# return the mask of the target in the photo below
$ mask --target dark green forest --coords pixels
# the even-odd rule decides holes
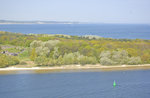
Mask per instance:
[[[32,61],[34,62],[36,66],[53,66],[70,65],[74,65],[78,64],[82,65],[91,64],[91,65],[98,64],[111,66],[112,65],[124,65],[124,64],[128,65],[145,64],[149,64],[150,62],[150,40],[136,39],[120,39],[104,38],[97,36],[90,35],[80,36],[75,36],[56,34],[57,35],[47,34],[29,34],[15,33],[0,31],[0,67],[6,67],[15,65],[19,64],[22,65],[26,65],[26,61]]]

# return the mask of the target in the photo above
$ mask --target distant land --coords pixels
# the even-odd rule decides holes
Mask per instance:
[[[74,22],[68,21],[21,21],[7,20],[0,20],[0,24],[79,24],[82,22],[76,22],[72,21]]]

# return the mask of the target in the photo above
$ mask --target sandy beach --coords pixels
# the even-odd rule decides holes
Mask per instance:
[[[150,64],[145,64],[143,65],[124,65],[110,66],[95,65],[87,65],[83,66],[79,65],[69,65],[54,67],[33,67],[29,68],[21,67],[23,68],[18,67],[14,67],[0,68],[0,71],[20,71],[25,70],[23,71],[30,70],[63,70],[67,69],[67,70],[71,69],[69,70],[85,69],[98,69],[104,71],[108,71],[123,70],[134,70],[138,69],[136,70],[141,69],[150,69]]]

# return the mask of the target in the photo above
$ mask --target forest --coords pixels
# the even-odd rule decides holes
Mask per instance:
[[[92,35],[78,36],[74,36],[58,34],[52,35],[54,34],[28,34],[16,33],[0,31],[0,67],[7,67],[17,65],[27,65],[27,62],[33,62],[35,67],[36,66],[51,66],[72,65],[76,65],[78,64],[83,66],[87,64],[92,64],[90,65],[99,64],[108,66],[115,65],[129,65],[146,64],[150,64],[150,40],[138,39],[121,39],[103,38],[98,36]]]

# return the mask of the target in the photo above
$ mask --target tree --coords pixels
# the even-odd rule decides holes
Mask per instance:
[[[128,61],[128,57],[129,59],[128,54],[125,50],[121,50],[119,51],[113,51],[112,54],[112,58],[111,59],[113,60],[114,64],[126,64]]]
[[[54,59],[58,59],[59,56],[58,47],[55,47],[54,50],[53,57]]]
[[[105,65],[114,65],[114,63],[110,58],[106,57],[102,57],[101,59],[100,57],[100,64]]]
[[[44,47],[40,46],[41,47],[36,47],[36,52],[38,56],[49,56],[50,50],[48,47]]]
[[[96,58],[95,57],[91,57],[80,55],[78,58],[78,63],[82,65],[89,64],[96,64],[97,62]]]
[[[35,58],[35,63],[39,66],[48,66],[49,65],[49,61],[48,58],[47,58],[44,56],[39,56]]]
[[[6,67],[14,65],[19,64],[19,61],[17,57],[5,55],[4,54],[0,54],[0,67]]]
[[[141,62],[141,61],[140,57],[130,57],[128,56],[128,52],[124,50],[120,50],[116,51],[111,51],[113,52],[107,51],[103,51],[100,55],[100,63],[103,65],[115,65],[130,64],[140,64]]]
[[[30,58],[33,62],[37,56],[35,48],[33,48],[31,52]]]
[[[30,47],[33,48],[40,47],[42,45],[42,41],[40,41],[34,40],[34,41],[30,43]]]
[[[148,53],[144,53],[141,58],[143,63],[150,63],[150,54]]]
[[[70,64],[74,64],[74,60],[75,58],[73,53],[68,53],[70,54],[66,54],[63,56],[63,60],[65,64],[69,65]]]
[[[141,62],[141,58],[139,57],[132,57],[130,58],[129,59],[128,64],[135,65],[136,64],[140,64]]]
[[[60,41],[58,40],[50,40],[42,43],[43,47],[48,47],[50,50],[54,48]]]
[[[130,57],[135,56],[137,56],[138,53],[137,50],[138,49],[128,48],[127,51]]]

